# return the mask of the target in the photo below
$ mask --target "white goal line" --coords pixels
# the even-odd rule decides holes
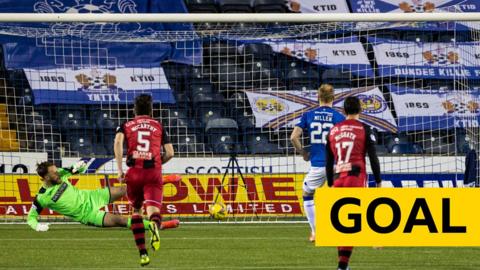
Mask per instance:
[[[46,14],[34,13],[0,13],[0,22],[157,22],[170,23],[193,22],[199,23],[206,22],[219,22],[224,23],[247,22],[257,23],[278,22],[316,23],[321,22],[393,22],[424,21],[480,21],[480,12],[458,13],[446,13],[329,13],[325,14],[321,13],[248,13],[240,13],[236,14],[222,13],[217,14],[209,13],[151,13],[119,14],[105,13],[101,14],[87,13],[78,13],[74,14],[66,13],[50,13]]]

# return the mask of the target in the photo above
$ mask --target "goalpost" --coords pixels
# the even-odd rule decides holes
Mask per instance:
[[[480,13],[439,13],[337,14],[89,14],[79,13],[0,14],[0,41],[3,45],[5,68],[1,75],[0,134],[0,222],[24,221],[32,200],[41,183],[35,172],[35,163],[49,159],[64,168],[83,158],[90,167],[85,175],[72,177],[73,184],[85,190],[118,184],[113,157],[113,138],[116,126],[133,116],[131,99],[140,92],[154,95],[154,117],[159,118],[171,136],[177,155],[164,169],[165,175],[182,174],[182,181],[164,184],[164,215],[191,221],[209,222],[208,207],[217,197],[226,204],[229,211],[227,222],[287,222],[302,220],[302,181],[310,165],[295,153],[289,139],[292,128],[302,113],[318,106],[316,90],[323,83],[331,84],[336,88],[334,107],[340,110],[344,99],[352,94],[361,98],[363,109],[362,120],[373,127],[377,138],[383,178],[387,187],[463,187],[466,153],[479,150],[480,42]],[[223,180],[231,150],[236,153],[245,182],[228,172]],[[130,211],[127,202],[122,200],[107,207],[108,211],[126,214]],[[68,221],[63,217],[46,212],[44,218],[53,221]],[[305,145],[309,145],[309,137],[319,134],[304,134]]]

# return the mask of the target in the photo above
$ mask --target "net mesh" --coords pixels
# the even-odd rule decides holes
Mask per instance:
[[[193,30],[160,30],[148,24],[132,23],[110,23],[0,24],[0,34],[19,42],[31,42],[31,66],[21,69],[9,68],[17,59],[6,59],[2,75],[2,100],[4,105],[0,106],[2,174],[0,178],[0,221],[24,220],[33,198],[41,183],[35,172],[35,163],[48,159],[65,168],[83,157],[90,167],[85,175],[71,177],[78,188],[87,189],[118,185],[113,157],[113,141],[116,126],[133,117],[133,105],[121,96],[128,93],[133,96],[157,89],[171,89],[175,102],[155,102],[153,116],[161,120],[172,140],[177,157],[164,167],[164,174],[182,174],[182,181],[165,184],[163,213],[167,216],[209,221],[208,208],[217,199],[227,205],[229,221],[281,221],[296,220],[302,216],[302,182],[309,165],[296,155],[289,139],[294,124],[303,113],[318,106],[316,90],[323,83],[332,84],[336,90],[335,108],[341,109],[344,98],[353,94],[361,98],[364,114],[361,120],[374,127],[385,186],[410,187],[442,187],[463,186],[464,156],[471,150],[479,151],[478,103],[480,38],[478,24],[458,21],[441,31],[418,31],[413,22],[393,23],[384,22],[295,24],[267,23],[238,23],[234,24],[202,23],[193,25]],[[139,53],[142,65],[132,66],[113,50],[120,47],[126,52],[134,50],[159,50],[161,44],[168,44],[183,61],[156,61]],[[126,215],[130,209],[124,197],[106,209]],[[88,103],[64,93],[69,92],[85,93]],[[48,211],[45,218],[58,221],[67,219]],[[49,66],[37,64],[36,56],[48,60]],[[5,42],[4,53],[11,53],[11,42]],[[303,141],[308,148],[310,134],[303,133]],[[45,89],[61,90],[42,96]],[[139,82],[139,90],[128,86]],[[190,24],[175,24],[184,29]],[[239,161],[231,166],[231,157]],[[468,28],[460,31],[458,25]]]

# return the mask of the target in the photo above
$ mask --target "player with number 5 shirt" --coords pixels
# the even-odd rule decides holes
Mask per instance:
[[[140,264],[143,266],[149,264],[150,260],[145,247],[145,228],[142,222],[142,206],[145,204],[147,214],[150,220],[149,229],[151,233],[151,238],[150,243],[154,251],[158,250],[160,246],[159,230],[161,223],[161,216],[160,212],[162,204],[163,189],[162,176],[162,165],[169,161],[174,155],[173,147],[161,123],[152,118],[152,96],[143,94],[137,97],[135,101],[135,118],[122,124],[117,130],[114,147],[115,157],[117,163],[118,175],[119,179],[124,177],[127,185],[127,197],[134,210],[131,220],[132,224],[131,228],[134,235],[135,241],[140,253]],[[123,144],[125,140],[127,143],[127,152],[126,163],[129,168],[125,176],[123,173],[122,163],[123,155]],[[162,155],[162,147],[165,153]]]

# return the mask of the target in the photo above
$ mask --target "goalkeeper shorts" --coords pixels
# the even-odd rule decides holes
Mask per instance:
[[[87,204],[89,209],[86,214],[81,220],[80,222],[87,225],[95,226],[99,227],[103,227],[103,223],[106,212],[100,209],[110,203],[111,196],[109,188],[100,189],[94,190],[89,192],[89,200]]]

